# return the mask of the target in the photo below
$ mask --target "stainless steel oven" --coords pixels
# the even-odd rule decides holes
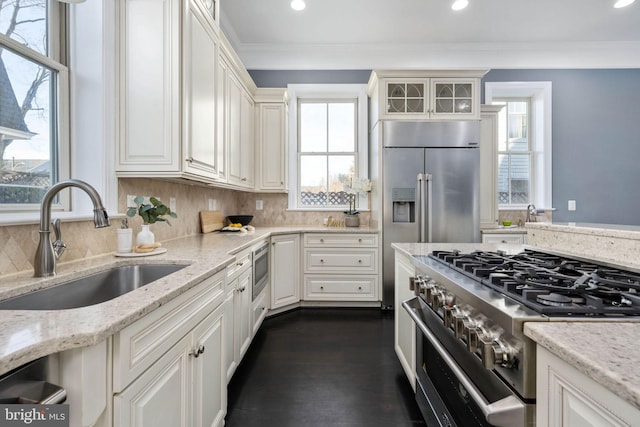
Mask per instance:
[[[466,346],[444,327],[442,319],[426,305],[424,301],[417,297],[402,304],[416,323],[416,399],[427,425],[444,427],[501,426],[510,427],[525,426],[528,408],[526,402],[492,371],[483,367],[482,361],[467,350]]]
[[[536,372],[536,344],[524,334],[524,323],[568,319],[575,321],[608,317],[622,321],[640,316],[640,273],[608,264],[514,245],[501,245],[501,250],[474,250],[466,253],[450,249],[452,245],[430,244],[429,248],[438,249],[423,255],[413,255],[412,260],[418,274],[409,285],[416,295],[402,304],[416,324],[416,399],[429,426],[535,426]]]
[[[252,250],[253,275],[252,294],[252,300],[254,300],[261,292],[269,282],[269,246],[267,241],[265,243],[257,247]]]

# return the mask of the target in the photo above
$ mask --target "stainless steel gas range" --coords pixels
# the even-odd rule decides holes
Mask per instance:
[[[410,283],[416,296],[402,304],[416,324],[416,399],[429,426],[535,426],[535,344],[523,334],[523,323],[532,321],[630,319],[640,318],[640,273],[584,259],[515,246],[505,251],[475,251],[466,253],[437,250],[425,255],[414,255],[413,263],[419,273]]]

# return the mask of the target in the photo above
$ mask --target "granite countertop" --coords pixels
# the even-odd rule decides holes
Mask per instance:
[[[57,275],[52,278],[34,278],[31,271],[0,278],[0,300],[78,278],[116,266],[145,263],[149,264],[164,263],[189,265],[188,267],[159,280],[109,301],[91,306],[76,309],[49,311],[0,310],[0,321],[3,327],[0,331],[0,375],[12,369],[43,356],[74,348],[97,344],[155,309],[195,286],[207,278],[224,269],[235,260],[235,253],[249,248],[272,235],[296,233],[378,233],[376,229],[364,227],[350,227],[338,228],[322,226],[292,226],[288,227],[257,227],[254,232],[242,233],[212,233],[196,235],[163,242],[166,253],[147,257],[129,258],[116,257],[111,254],[94,257],[80,261],[58,264]]]
[[[616,237],[636,240],[640,240],[640,226],[609,224],[587,223],[559,223],[537,222],[530,222],[525,225],[526,228],[568,232],[572,233],[606,237]]]
[[[490,228],[485,228],[481,229],[481,234],[526,234],[528,230],[524,227],[514,226],[505,227],[507,226],[498,226]]]
[[[617,322],[553,322],[535,323],[525,323],[524,334],[559,357],[621,398],[640,409],[640,374],[637,368],[640,364],[640,323],[631,322],[627,323]]]

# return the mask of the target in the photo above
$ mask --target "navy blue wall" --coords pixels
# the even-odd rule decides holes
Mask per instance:
[[[583,222],[640,225],[640,69],[578,69],[574,70],[492,70],[484,77],[483,82],[519,81],[551,81],[553,96],[552,114],[553,162],[553,219],[557,222]],[[285,87],[289,84],[314,83],[367,83],[371,70],[286,71],[268,70],[249,70],[258,87]],[[569,199],[576,200],[577,208],[575,212],[567,212],[567,203]]]

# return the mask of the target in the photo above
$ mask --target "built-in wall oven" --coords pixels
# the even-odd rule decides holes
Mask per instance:
[[[416,324],[416,399],[429,426],[535,426],[536,344],[523,334],[524,322],[563,320],[569,318],[574,321],[607,317],[622,321],[640,316],[640,273],[589,260],[512,245],[500,251],[472,251],[465,253],[454,250],[434,250],[427,255],[414,255],[413,263],[419,273],[407,286],[412,286],[416,296],[402,304]]]
[[[252,250],[253,275],[252,294],[252,300],[255,300],[268,283],[269,281],[269,246],[268,242],[265,242]]]

